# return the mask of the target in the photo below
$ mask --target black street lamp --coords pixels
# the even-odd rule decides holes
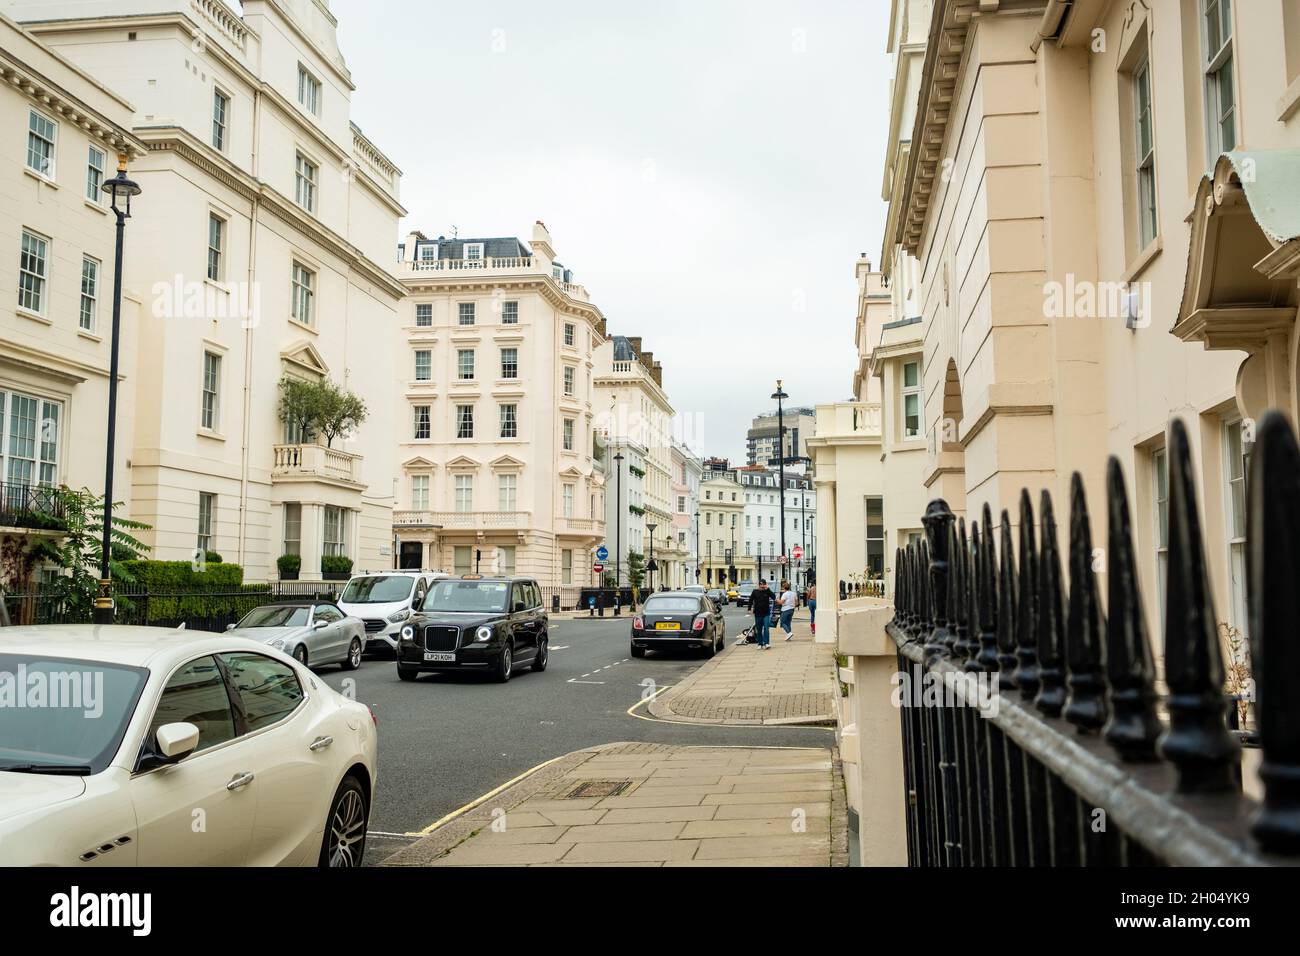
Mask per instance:
[[[654,559],[654,533],[657,527],[657,523],[647,523],[646,527],[649,534],[649,557],[647,565],[648,583],[648,592],[652,594],[654,590],[653,581],[653,574],[656,569],[656,565]]]
[[[622,464],[624,457],[620,451],[616,453],[613,459],[616,464],[616,492],[615,525],[616,537],[615,560],[615,599],[614,616],[620,616],[621,600],[621,531],[624,520],[621,487]]]
[[[778,401],[778,457],[780,500],[781,543],[781,557],[788,561],[786,548],[785,505],[784,464],[785,454],[783,416],[783,401],[790,396],[782,390],[782,380],[777,380],[777,389],[770,397]]]
[[[127,155],[119,154],[117,176],[103,183],[102,188],[111,198],[110,207],[116,217],[116,251],[114,271],[115,282],[112,319],[105,477],[104,508],[99,590],[93,612],[93,621],[97,624],[113,624],[115,614],[110,568],[112,533],[113,487],[115,451],[116,414],[118,383],[124,237],[125,222],[130,216],[131,198],[142,193],[139,185],[126,177]]]
[[[700,527],[700,513],[698,510],[694,513],[695,525],[695,555],[696,559],[695,570],[695,580],[698,585],[700,578],[700,561],[701,559],[699,537]]]

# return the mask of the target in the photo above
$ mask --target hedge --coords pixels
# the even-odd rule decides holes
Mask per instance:
[[[155,592],[202,590],[216,590],[238,588],[243,584],[243,569],[241,565],[222,563],[208,563],[204,570],[196,570],[193,564],[187,561],[140,560],[124,562],[123,567],[136,586]]]
[[[142,618],[138,623],[147,624],[233,615],[237,618],[264,601],[270,590],[269,585],[243,585],[243,567],[233,564],[208,564],[204,570],[196,570],[190,561],[140,561],[123,562],[123,570],[135,580],[124,587],[124,596]]]

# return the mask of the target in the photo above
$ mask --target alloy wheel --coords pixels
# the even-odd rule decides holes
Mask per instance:
[[[364,804],[359,793],[353,789],[347,789],[336,808],[330,823],[329,861],[331,867],[358,867],[361,863],[359,854],[365,838],[366,824]]]

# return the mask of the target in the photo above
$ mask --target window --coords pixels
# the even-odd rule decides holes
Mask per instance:
[[[438,261],[439,247],[436,243],[429,243],[418,246],[418,258],[420,262],[434,262]]]
[[[230,100],[226,95],[219,90],[214,90],[212,113],[212,131],[211,146],[220,151],[224,151],[226,147],[227,129]]]
[[[428,440],[431,436],[431,405],[414,405],[413,410],[413,440]]]
[[[572,366],[565,365],[563,373],[563,385],[564,395],[569,396],[575,395],[576,389],[576,369]]]
[[[321,84],[304,66],[299,65],[298,72],[298,101],[306,110],[314,115],[319,115],[319,107]]]
[[[302,515],[300,503],[285,503],[284,509],[283,554],[301,555],[301,531]]]
[[[471,261],[481,261],[484,257],[484,247],[482,243],[466,243],[464,247],[464,259]]]
[[[472,439],[474,436],[474,426],[473,405],[457,405],[457,439]]]
[[[517,507],[517,489],[518,479],[516,474],[499,474],[498,479],[498,510],[505,512],[514,512]]]
[[[563,341],[565,346],[575,346],[575,326],[571,323],[565,323],[563,331]]]
[[[563,517],[568,518],[574,517],[574,500],[575,486],[571,483],[564,483],[562,487],[562,497]]]
[[[238,693],[249,732],[254,732],[277,723],[296,710],[304,697],[302,688],[291,666],[255,652],[229,652],[221,655]]]
[[[299,152],[296,156],[295,200],[298,205],[310,212],[314,212],[316,205],[316,188],[318,173],[318,167]]]
[[[471,572],[472,568],[472,548],[468,546],[455,546],[453,552],[454,568],[454,572],[459,575],[467,574]]]
[[[411,483],[411,505],[413,510],[424,511],[429,508],[429,476],[425,475],[412,476]]]
[[[558,263],[553,265],[553,278],[558,281],[563,279],[563,267]]]
[[[198,500],[197,547],[200,554],[204,553],[212,549],[212,539],[213,517],[215,509],[216,494],[200,492]]]
[[[54,122],[33,108],[29,113],[29,129],[27,159],[28,168],[46,178],[54,179],[54,164],[56,132],[57,128]]]
[[[475,351],[472,349],[462,349],[457,352],[458,360],[458,379],[463,380],[472,380],[475,376]]]
[[[1158,578],[1158,603],[1162,636],[1164,629],[1168,566],[1169,516],[1167,450],[1162,448],[1152,453],[1153,487],[1153,506],[1155,525],[1155,542]],[[1163,648],[1163,636],[1158,643]]]
[[[48,241],[33,233],[24,231],[22,235],[20,266],[18,304],[19,308],[37,314],[44,314],[47,271]]]
[[[498,556],[498,569],[500,574],[508,577],[515,575],[516,565],[516,550],[515,546],[501,546],[497,548]]]
[[[225,221],[214,213],[210,213],[209,222],[207,277],[210,281],[218,282],[222,280],[224,275],[224,237]]]
[[[58,465],[59,428],[62,408],[61,404],[21,393],[0,391],[0,462],[4,462],[3,479],[15,485],[39,484],[49,486],[57,483]]]
[[[298,262],[294,262],[292,268],[291,311],[293,319],[305,325],[312,325],[314,316],[314,285],[315,273]]]
[[[1158,230],[1157,221],[1153,123],[1151,105],[1150,59],[1144,58],[1133,73],[1135,124],[1135,146],[1138,211],[1138,232],[1140,249],[1145,249],[1155,239]]]
[[[431,350],[415,350],[415,380],[423,382],[431,380]]]
[[[1231,608],[1229,623],[1237,628],[1243,638],[1248,637],[1248,626],[1246,562],[1246,460],[1244,452],[1241,420],[1225,425],[1225,476],[1228,488],[1225,497],[1225,522],[1228,540]]]
[[[502,304],[502,324],[509,325],[513,325],[518,324],[518,301],[504,301]]]
[[[574,436],[575,424],[574,419],[568,418],[564,418],[562,424],[562,433],[563,451],[574,451]]]
[[[183,722],[192,724],[200,731],[195,753],[235,738],[236,733],[233,713],[224,678],[213,656],[206,656],[184,664],[170,676],[161,694],[153,715],[149,740],[160,727],[170,723]]]
[[[677,513],[685,513],[686,509],[686,500],[685,496],[677,496]]]
[[[346,554],[347,511],[340,507],[326,505],[324,509],[324,529],[322,549],[323,554],[329,556],[342,556]]]
[[[518,438],[518,424],[517,405],[512,403],[500,405],[500,438]]]
[[[572,549],[562,549],[562,585],[571,585],[573,582],[573,563],[574,553]]]
[[[222,356],[205,350],[203,362],[203,376],[201,400],[201,427],[210,431],[216,431],[220,423],[219,417],[220,407],[220,383]]]
[[[83,331],[94,332],[97,322],[98,283],[99,273],[99,262],[89,257],[84,257],[81,278],[81,287],[79,317],[79,326]]]
[[[921,433],[921,409],[922,395],[918,362],[908,362],[903,364],[902,394],[903,416],[903,438],[917,438]]]
[[[416,326],[421,327],[431,327],[433,323],[432,320],[432,304],[428,303],[416,304]]]
[[[504,379],[518,379],[518,352],[517,348],[501,348],[501,377]]]
[[[471,326],[475,325],[475,303],[471,302],[458,303],[458,324],[461,326]]]
[[[106,160],[105,153],[101,150],[93,146],[88,146],[86,196],[88,200],[97,204],[102,203],[103,199],[102,185],[104,180]]]
[[[469,474],[456,474],[454,478],[454,507],[456,512],[461,513],[473,512],[473,476]]]
[[[1208,158],[1208,167],[1212,168],[1219,155],[1234,148],[1236,144],[1235,95],[1233,77],[1233,52],[1231,7],[1230,0],[1203,0],[1203,21],[1205,92]]]

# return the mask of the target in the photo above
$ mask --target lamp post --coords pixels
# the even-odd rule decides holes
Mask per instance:
[[[700,513],[698,510],[694,513],[695,525],[695,557],[696,561],[695,568],[695,581],[698,585],[700,578],[700,562],[701,556],[700,552],[699,535],[700,525],[699,527]]]
[[[621,600],[621,530],[624,522],[621,486],[622,464],[624,457],[620,451],[616,453],[613,459],[616,464],[616,518],[615,522],[616,538],[615,561],[615,599],[614,616],[620,616]]]
[[[777,380],[777,389],[770,397],[778,402],[778,434],[777,439],[778,453],[781,537],[780,536],[781,555],[784,559],[787,555],[786,549],[785,505],[784,462],[785,454],[783,416],[783,401],[790,396],[782,390],[782,380]]]
[[[646,526],[648,532],[649,548],[649,556],[647,566],[648,582],[648,592],[652,594],[654,590],[653,581],[653,574],[656,568],[654,557],[654,533],[657,527],[657,523],[647,523]]]
[[[116,217],[116,235],[114,277],[115,282],[112,318],[105,476],[104,509],[102,535],[99,590],[93,612],[93,621],[97,624],[113,624],[115,613],[110,572],[116,418],[118,383],[124,236],[125,222],[130,216],[131,198],[142,193],[139,185],[126,177],[127,155],[119,154],[117,175],[104,183],[101,188],[111,197],[110,207]]]

